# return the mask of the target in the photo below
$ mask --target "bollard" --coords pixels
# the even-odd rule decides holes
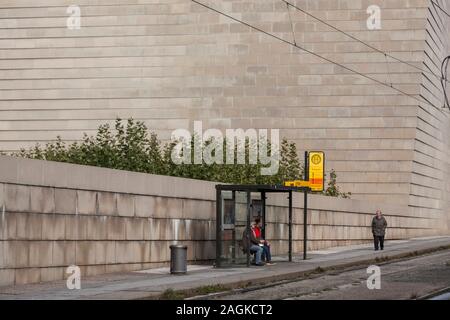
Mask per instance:
[[[170,248],[171,252],[170,271],[171,274],[186,274],[187,270],[187,246],[183,245],[171,245]]]

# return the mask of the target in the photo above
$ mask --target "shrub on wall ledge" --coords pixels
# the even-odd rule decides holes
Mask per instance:
[[[303,178],[303,165],[299,159],[295,143],[291,143],[283,139],[280,148],[280,161],[278,173],[270,176],[260,175],[260,169],[264,166],[259,162],[255,164],[205,164],[176,164],[172,161],[171,156],[175,143],[162,144],[155,133],[151,133],[143,122],[128,119],[125,124],[121,119],[116,119],[113,130],[109,124],[100,125],[95,136],[84,135],[81,141],[67,144],[58,136],[56,140],[43,146],[37,144],[29,149],[23,149],[11,155],[18,157],[63,162],[139,172],[188,178],[234,184],[281,184],[285,181]],[[349,198],[350,194],[340,192],[337,182],[336,174],[333,169],[330,174],[330,180],[327,188],[323,193],[328,196]],[[248,159],[250,146],[248,140],[245,147],[246,157]],[[207,140],[202,147],[208,146]]]

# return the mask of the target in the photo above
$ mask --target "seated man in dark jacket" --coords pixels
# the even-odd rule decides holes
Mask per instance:
[[[251,253],[255,253],[255,262],[257,266],[264,266],[264,264],[261,260],[261,257],[263,252],[263,248],[260,244],[260,239],[256,238],[255,234],[252,228],[251,227],[244,230],[242,244],[244,253],[245,252],[246,253],[248,249],[248,242],[250,245],[249,252]]]

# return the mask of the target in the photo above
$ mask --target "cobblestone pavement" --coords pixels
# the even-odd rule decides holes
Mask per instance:
[[[369,290],[367,286],[368,273],[366,268],[359,268],[355,270],[337,273],[328,272],[313,278],[254,291],[219,297],[218,299],[248,299],[252,300],[265,299],[316,300],[381,299],[415,299],[444,288],[450,288],[450,250],[423,256],[416,258],[398,262],[382,264],[379,265],[381,273],[381,289]]]

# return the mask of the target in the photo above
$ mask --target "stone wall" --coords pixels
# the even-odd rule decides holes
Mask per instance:
[[[442,108],[444,99],[439,77],[434,76],[429,73],[440,74],[441,63],[445,57],[450,55],[450,19],[430,1],[430,5],[427,14],[426,27],[427,31],[424,44],[423,61],[423,68],[429,72],[422,74],[420,94],[433,105],[421,104],[417,107],[417,118],[413,160],[411,169],[410,192],[409,203],[412,215],[435,219],[450,229],[450,114],[447,109]],[[439,5],[450,13],[450,1],[440,1]]]
[[[0,149],[10,151],[54,139],[58,135],[68,142],[79,140],[83,133],[93,134],[100,123],[113,122],[116,117],[140,119],[165,140],[175,128],[192,129],[193,120],[202,120],[205,128],[280,128],[282,136],[296,142],[300,150],[322,149],[327,155],[326,169],[336,169],[340,188],[354,194],[350,200],[310,196],[310,247],[317,248],[369,241],[368,225],[371,215],[379,205],[388,216],[390,223],[389,237],[399,239],[424,235],[449,234],[450,223],[450,114],[441,109],[442,97],[438,74],[441,60],[450,53],[449,19],[428,0],[290,0],[295,4],[331,24],[396,57],[425,70],[421,71],[386,57],[291,8],[290,13],[297,43],[324,56],[430,102],[434,107],[417,101],[270,38],[186,0],[2,0],[0,10]],[[0,284],[21,283],[63,278],[64,267],[72,263],[82,265],[84,275],[167,265],[169,244],[177,240],[188,244],[190,261],[209,261],[214,255],[214,184],[205,182],[62,164],[0,157]],[[286,5],[281,0],[203,0],[212,6],[290,41],[293,36]],[[273,196],[269,201],[269,235],[279,253],[286,252],[285,201]],[[302,251],[302,197],[295,197],[295,251]],[[382,30],[366,30],[367,7],[374,4],[381,7]],[[67,7],[74,4],[81,6],[81,30],[66,29]],[[450,11],[449,1],[436,0],[445,10]]]
[[[79,140],[84,132],[92,134],[101,123],[114,121],[116,117],[141,119],[163,139],[168,139],[173,129],[192,127],[193,120],[203,120],[204,128],[280,128],[282,136],[296,142],[300,150],[322,149],[327,153],[328,169],[335,168],[342,188],[356,198],[412,206],[413,214],[446,222],[443,211],[448,210],[448,173],[450,116],[441,110],[442,96],[438,78],[383,55],[292,8],[290,12],[297,44],[364,74],[390,84],[412,95],[421,95],[437,107],[419,106],[417,101],[266,36],[187,0],[76,0],[3,0],[0,13],[0,150],[12,150],[52,140],[59,134],[66,141]],[[377,48],[418,67],[439,75],[440,60],[449,53],[448,18],[427,0],[291,0],[299,7]],[[286,4],[280,0],[205,0],[209,5],[288,40],[294,40]],[[75,3],[81,7],[81,30],[66,29],[67,7]],[[382,30],[367,30],[368,6],[376,4],[381,8]],[[439,5],[450,11],[449,2],[440,0]]]
[[[81,267],[83,276],[114,272],[137,270],[167,265],[169,261],[169,245],[176,242],[188,245],[188,260],[197,263],[210,262],[215,256],[215,184],[210,182],[144,174],[101,168],[0,156],[0,285],[27,283],[63,279],[66,267],[74,263]],[[433,224],[433,220],[408,216],[408,207],[310,195],[309,207],[309,250],[339,245],[363,243],[371,241],[370,220],[375,210],[380,207],[387,215],[390,227],[388,233],[389,239],[401,239],[418,236],[441,234],[449,232]],[[285,254],[287,247],[287,199],[280,196],[270,196],[268,200],[267,219],[269,223],[267,237],[272,241],[274,254]],[[294,208],[294,252],[302,252],[303,195],[296,195],[293,200]]]
[[[214,255],[214,184],[196,181],[73,165],[0,157],[0,207],[2,211],[0,230],[0,284],[44,281],[63,278],[64,268],[74,263],[81,267],[84,275],[149,268],[164,265],[169,261],[169,245],[175,242],[185,243],[189,246],[188,259],[199,261],[210,260]]]

